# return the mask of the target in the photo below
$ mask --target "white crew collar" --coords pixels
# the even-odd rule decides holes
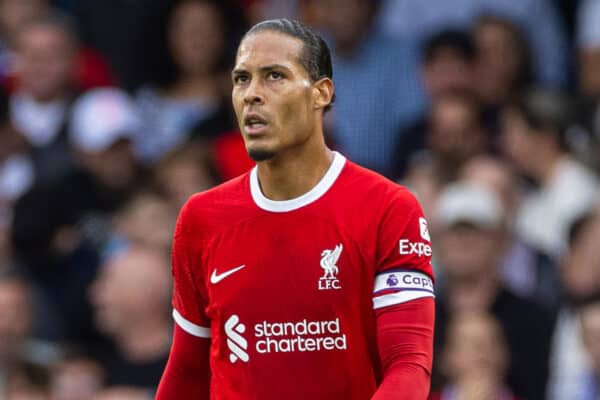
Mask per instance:
[[[317,200],[327,192],[335,182],[340,174],[346,162],[346,158],[338,152],[333,151],[333,160],[328,170],[321,180],[312,189],[300,196],[292,199],[278,201],[269,199],[262,193],[258,179],[258,174],[256,165],[251,171],[250,176],[250,184],[251,194],[254,201],[261,209],[273,212],[286,212],[295,210],[305,206]]]

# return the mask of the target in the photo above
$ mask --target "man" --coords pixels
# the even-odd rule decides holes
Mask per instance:
[[[498,320],[506,338],[510,359],[506,374],[506,383],[517,397],[533,400],[543,400],[547,381],[550,343],[553,330],[553,318],[546,310],[529,299],[521,297],[508,290],[499,277],[499,266],[506,252],[507,245],[513,241],[501,203],[495,192],[483,185],[474,183],[456,183],[448,186],[440,195],[432,224],[435,228],[438,259],[444,283],[438,292],[436,315],[436,353],[442,349],[448,332],[448,321],[460,313],[488,313]],[[435,367],[434,376],[439,371]],[[439,383],[434,381],[433,387]]]
[[[426,109],[425,97],[419,81],[416,43],[410,40],[390,38],[376,29],[375,18],[379,8],[379,0],[322,0],[312,2],[315,9],[315,22],[326,35],[336,69],[334,80],[339,98],[334,112],[326,120],[326,126],[330,128],[334,140],[353,160],[375,171],[388,175],[393,165],[393,152],[397,139],[398,129],[405,128],[420,116]]]
[[[569,151],[568,135],[574,109],[571,99],[560,92],[544,89],[532,89],[506,106],[502,114],[502,122],[501,149],[523,176],[536,185],[526,192],[523,201],[518,210],[515,227],[518,233],[528,245],[549,256],[554,260],[559,260],[566,250],[569,227],[577,217],[591,209],[597,203],[599,183],[596,175],[575,158]]]
[[[415,198],[406,190],[349,161],[325,147],[322,127],[323,115],[333,102],[331,55],[324,41],[299,22],[282,19],[258,23],[247,33],[239,46],[233,75],[233,103],[248,153],[258,165],[249,173],[191,198],[182,209],[175,231],[173,253],[175,333],[170,358],[158,390],[157,400],[178,399],[425,399],[429,391],[434,313],[430,243],[427,223]]]
[[[102,266],[89,292],[94,309],[95,320],[97,327],[110,338],[110,345],[97,349],[101,351],[94,356],[106,370],[106,386],[124,386],[143,391],[154,390],[167,359],[170,341],[170,323],[168,301],[170,294],[170,285],[169,272],[166,265],[167,259],[161,249],[147,248],[140,245],[133,245],[110,256]]]
[[[69,20],[58,13],[32,20],[19,30],[15,44],[15,55],[18,68],[16,72],[18,84],[10,99],[10,114],[13,125],[31,147],[31,155],[33,162],[36,182],[44,184],[50,183],[63,176],[70,170],[71,165],[68,148],[66,127],[72,100],[77,89],[74,84],[73,78],[77,70],[76,62],[78,49],[77,36]]]
[[[460,97],[456,93],[469,93],[476,89],[472,77],[475,72],[475,47],[468,32],[454,29],[444,29],[432,35],[424,43],[421,50],[422,54],[420,61],[420,75],[427,99],[430,105],[434,105],[448,93],[455,93],[454,98]],[[415,159],[415,154],[427,148],[427,141],[432,122],[430,119],[433,113],[428,109],[424,114],[408,127],[402,125],[397,133],[397,141],[394,152],[392,176],[397,179],[404,178],[411,161]],[[475,102],[472,98],[469,102],[475,107]]]

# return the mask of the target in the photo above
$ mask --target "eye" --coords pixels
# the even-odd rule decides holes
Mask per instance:
[[[268,79],[273,80],[279,80],[283,78],[283,74],[279,73],[281,72],[274,71],[270,71],[268,74]]]
[[[233,77],[233,80],[234,84],[239,84],[246,83],[249,79],[249,77],[247,75],[241,74]]]

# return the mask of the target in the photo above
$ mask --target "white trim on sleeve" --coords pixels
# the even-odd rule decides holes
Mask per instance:
[[[393,305],[404,303],[409,301],[427,297],[435,297],[433,293],[425,291],[401,291],[381,296],[373,299],[373,308],[377,309],[388,306]]]
[[[184,318],[176,309],[173,309],[173,313],[172,313],[174,321],[185,331],[190,334],[197,337],[206,338],[211,338],[210,328],[200,326],[193,323]]]

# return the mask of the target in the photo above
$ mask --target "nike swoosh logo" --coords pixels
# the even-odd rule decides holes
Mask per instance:
[[[213,284],[217,284],[218,283],[229,276],[242,269],[246,266],[245,265],[241,265],[237,267],[229,270],[220,274],[217,274],[216,268],[214,269],[210,278],[210,282]]]

